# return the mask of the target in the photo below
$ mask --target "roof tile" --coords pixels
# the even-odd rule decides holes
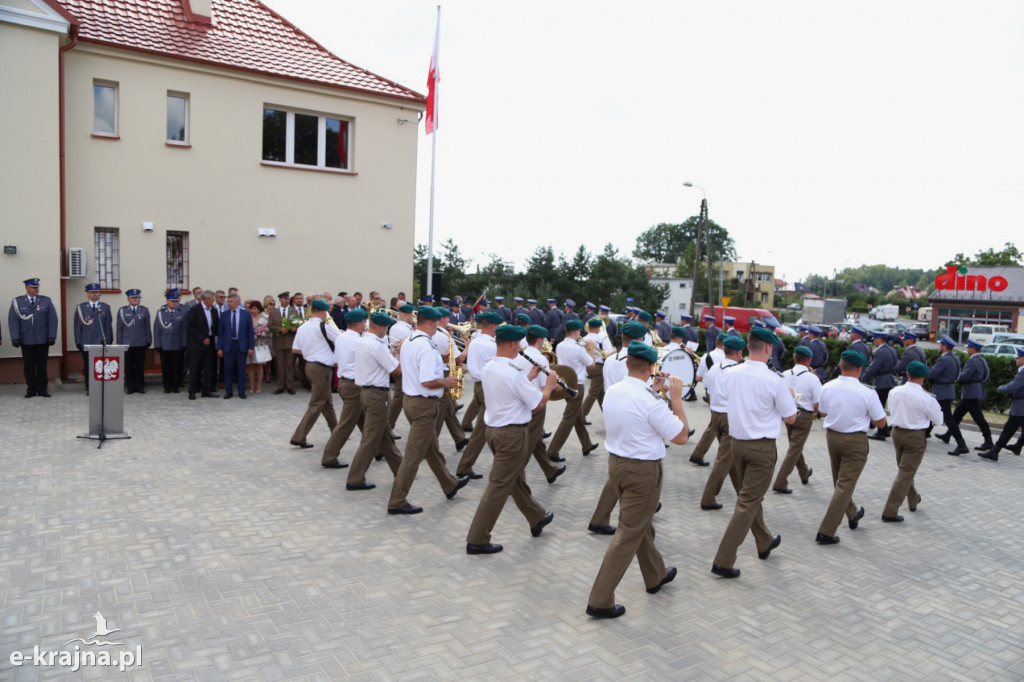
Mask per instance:
[[[188,22],[180,0],[48,0],[69,12],[78,22],[79,40],[289,79],[360,91],[396,99],[424,102],[423,95],[340,59],[300,30],[257,0],[212,0],[212,24]]]

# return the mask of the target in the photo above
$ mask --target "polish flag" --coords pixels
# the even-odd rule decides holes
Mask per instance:
[[[433,133],[437,128],[437,88],[440,81],[439,65],[438,61],[439,45],[440,17],[440,7],[438,7],[438,17],[432,56],[431,58],[428,76],[428,91],[426,109],[425,132],[429,134]]]

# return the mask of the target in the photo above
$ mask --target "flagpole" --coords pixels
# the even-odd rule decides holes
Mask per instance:
[[[433,110],[428,112],[432,128],[428,133],[432,135],[430,195],[427,269],[426,276],[426,294],[432,295],[433,271],[433,247],[434,225],[436,150],[437,134],[437,94],[436,90],[439,79],[439,66],[438,62],[440,19],[441,6],[438,4],[434,49],[432,58],[429,88],[431,93],[430,102]]]

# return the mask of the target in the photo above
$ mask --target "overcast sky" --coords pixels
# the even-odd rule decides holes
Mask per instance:
[[[700,191],[682,187],[689,180],[706,188],[710,217],[730,231],[741,259],[776,265],[776,275],[792,281],[866,263],[937,269],[958,251],[969,254],[1010,241],[1024,248],[1020,224],[1024,209],[1024,5],[1018,1],[946,2],[942,0],[833,2],[554,1],[505,3],[455,0],[442,3],[440,112],[437,145],[435,244],[452,237],[467,256],[482,266],[494,252],[519,265],[541,244],[571,256],[581,242],[596,255],[608,241],[629,256],[641,231],[660,222],[679,222],[699,211]],[[437,0],[268,0],[268,4],[343,59],[424,93],[435,28]],[[420,128],[416,243],[427,243],[431,141]]]

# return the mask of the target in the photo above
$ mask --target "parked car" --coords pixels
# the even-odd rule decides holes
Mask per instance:
[[[1000,332],[993,334],[992,343],[997,343],[1010,344],[1019,346],[1024,345],[1024,335]]]
[[[727,311],[720,306],[715,306],[713,310],[708,306],[704,306],[701,312],[701,328],[706,329],[708,325],[704,320],[704,315],[714,314],[716,326],[722,327],[724,314],[735,317],[735,325],[737,330],[745,333],[750,331],[753,321],[770,322],[776,326],[781,323],[767,310],[758,308],[728,307]]]
[[[1004,325],[975,324],[970,330],[968,339],[984,345],[986,345],[994,342],[994,335],[997,333],[1009,333],[1008,327]]]
[[[787,306],[787,310],[794,312],[801,312],[802,308],[801,304],[797,303],[792,303]]]
[[[878,331],[891,335],[901,335],[908,329],[904,324],[897,322],[887,322],[879,325]]]
[[[910,331],[914,334],[921,338],[927,338],[930,332],[930,325],[926,323],[916,323],[910,327]]]
[[[983,346],[980,352],[983,354],[989,355],[1008,356],[1015,357],[1018,346],[1007,343],[992,343]]]

